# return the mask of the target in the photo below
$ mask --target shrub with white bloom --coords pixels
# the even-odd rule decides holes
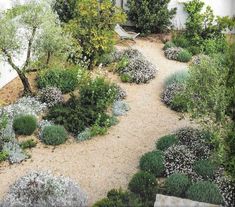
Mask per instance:
[[[112,108],[113,115],[118,116],[122,116],[126,114],[130,109],[129,105],[123,101],[115,101]]]
[[[57,104],[63,103],[64,101],[64,100],[61,90],[55,87],[48,87],[46,88],[45,88],[39,91],[38,95],[37,96],[40,101],[44,103],[44,102],[47,103],[48,107],[51,107]]]
[[[172,83],[174,84],[167,85],[165,89],[162,94],[162,100],[166,105],[171,106],[171,105],[173,101],[175,96],[179,93],[183,91],[184,91],[184,85],[183,85],[179,83]]]
[[[183,49],[179,47],[172,47],[170,48],[169,48],[164,51],[164,53],[166,57],[167,58],[171,60],[177,60],[178,58],[179,53],[183,51]]]
[[[44,207],[42,206],[51,207],[87,207],[87,196],[84,191],[80,187],[80,186],[69,179],[64,177],[54,177],[51,173],[47,172],[32,172],[22,177],[18,180],[11,186],[9,191],[3,200],[2,207],[16,206],[19,207]]]
[[[125,90],[119,86],[117,85],[116,89],[117,87],[117,93],[116,100],[119,101],[117,100],[122,100],[126,98],[127,94]]]
[[[178,173],[182,173],[188,175],[192,175],[193,173],[193,163],[195,162],[196,158],[194,154],[190,150],[187,146],[183,145],[174,145],[170,147],[164,152],[164,159],[166,172],[167,176],[168,176],[176,172]]]

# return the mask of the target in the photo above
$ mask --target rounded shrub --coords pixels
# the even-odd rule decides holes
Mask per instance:
[[[178,197],[184,197],[187,190],[190,184],[190,180],[189,179],[186,175],[178,173],[175,173],[168,177],[165,182],[165,186],[167,194]]]
[[[129,189],[134,193],[140,196],[142,200],[147,201],[153,201],[155,198],[157,190],[157,184],[155,176],[146,172],[137,172],[132,178],[129,184]]]
[[[186,193],[187,198],[197,201],[202,202],[214,204],[221,204],[223,203],[223,199],[217,186],[214,184],[208,181],[200,181],[196,183],[189,187],[188,191]]]
[[[181,62],[189,62],[191,60],[192,56],[190,52],[186,50],[183,50],[179,52],[177,56],[177,60]]]
[[[175,135],[171,134],[173,135],[167,135],[162,137],[158,140],[157,140],[156,144],[156,148],[159,150],[164,151],[170,147],[171,146],[178,143],[179,142],[178,138]]]
[[[140,169],[144,171],[148,172],[156,176],[160,176],[163,175],[165,169],[164,165],[164,161],[163,154],[161,151],[151,151],[153,152],[149,152],[143,155],[140,160]]]
[[[21,135],[31,135],[36,130],[37,126],[37,121],[35,116],[31,115],[19,115],[21,116],[17,116],[13,121],[13,127],[16,134]]]
[[[59,125],[50,125],[52,126],[47,126],[43,128],[42,133],[42,140],[45,144],[50,145],[58,145],[63,143],[67,140],[68,136],[68,135],[64,127]]]
[[[210,160],[199,160],[195,162],[193,168],[195,172],[199,175],[201,175],[204,179],[213,178],[215,174],[216,169],[216,165]]]
[[[165,50],[169,48],[176,47],[174,43],[170,41],[169,41],[167,42],[166,42],[163,48],[163,50]]]
[[[88,202],[87,196],[77,183],[75,183],[71,180],[67,178],[61,177],[55,177],[51,174],[47,172],[32,172],[22,177],[18,180],[11,186],[9,191],[3,201],[1,205],[3,207],[16,206],[33,207],[31,206],[38,207],[45,206],[50,207],[55,206],[60,207],[58,206],[75,207],[84,207],[88,205],[87,200]]]

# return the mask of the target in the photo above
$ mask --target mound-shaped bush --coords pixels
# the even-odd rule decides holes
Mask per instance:
[[[155,176],[146,172],[137,172],[132,178],[129,184],[129,187],[130,191],[131,191],[139,196],[142,200],[143,201],[148,202],[146,201],[153,202],[154,202],[157,190],[157,184]]]
[[[13,128],[16,134],[21,135],[31,135],[36,130],[37,126],[37,120],[35,116],[31,115],[18,115],[13,121]]]
[[[40,207],[44,206],[51,207],[60,207],[64,206],[69,207],[87,207],[87,195],[83,191],[78,184],[75,183],[71,180],[67,178],[61,177],[55,177],[51,174],[47,172],[33,172],[24,176],[19,179],[11,186],[9,191],[3,200],[2,207],[17,206],[32,207]]]
[[[49,87],[45,88],[39,91],[38,96],[38,97],[41,102],[43,102],[47,103],[48,106],[51,107],[57,104],[63,103],[64,101],[64,100],[61,90],[55,87]]]
[[[208,181],[200,181],[196,183],[189,187],[188,191],[186,193],[187,198],[197,201],[202,202],[214,204],[222,204],[223,202],[223,200],[218,188],[216,185]]]
[[[186,81],[189,76],[188,70],[184,70],[186,69],[182,70],[181,70],[174,73],[167,77],[164,81],[164,86],[166,87],[172,84],[185,84]]]
[[[112,108],[113,115],[118,116],[122,116],[126,114],[130,109],[129,105],[125,102],[123,101],[115,101]]]
[[[176,135],[179,140],[181,144],[185,145],[192,151],[195,156],[201,159],[207,159],[209,156],[211,152],[211,147],[210,140],[212,135],[209,133],[205,131],[190,127],[186,127],[181,129],[176,132]]]
[[[199,160],[195,162],[193,168],[196,173],[201,176],[205,179],[212,178],[215,176],[216,169],[217,169],[215,164],[210,160]]]
[[[126,207],[140,207],[142,206],[141,202],[137,196],[127,191],[112,189],[112,190],[108,192],[107,197],[97,202],[92,206],[95,207],[112,207],[116,206],[117,207],[121,206]]]
[[[191,60],[192,56],[192,55],[189,51],[184,49],[185,50],[180,51],[177,57],[177,60],[181,62],[189,62]]]
[[[171,135],[167,135],[162,137],[158,140],[157,140],[156,144],[156,148],[159,150],[164,151],[170,147],[171,146],[178,143],[179,141],[177,137],[173,134]]]
[[[52,126],[47,126],[43,128],[42,133],[42,140],[45,144],[50,145],[58,145],[62,144],[67,140],[68,136],[68,135],[66,131],[63,126],[57,125],[50,125]]]
[[[178,173],[177,173],[170,175],[165,181],[165,186],[167,194],[178,197],[184,197],[185,195],[185,193],[188,188],[190,184],[190,180],[189,179],[186,175]]]
[[[192,166],[196,159],[195,155],[190,150],[187,146],[183,145],[174,145],[170,147],[169,147],[164,153],[166,173],[168,175],[170,175],[177,172],[178,173],[182,173],[188,175],[190,175],[192,172]]]
[[[176,47],[174,43],[170,41],[169,41],[167,42],[166,42],[163,48],[163,50],[165,50],[169,48]]]
[[[138,84],[141,83],[146,83],[150,80],[154,78],[155,78],[156,74],[157,71],[155,66],[144,57],[138,50],[129,49],[122,52],[122,58],[119,62],[117,67],[117,71],[120,75],[121,76],[123,81],[126,82],[134,82]]]
[[[166,49],[164,52],[164,53],[167,59],[173,60],[177,60],[178,58],[179,53],[183,51],[183,49],[179,47],[173,47]]]
[[[124,89],[117,85],[116,87],[117,91],[116,100],[119,101],[125,99],[127,97],[127,93]]]
[[[54,87],[60,88],[59,89],[63,92],[61,93],[66,93],[74,91],[78,85],[79,82],[77,78],[77,73],[79,69],[77,68],[73,68],[75,69],[52,69],[43,71],[38,74],[37,80],[37,84],[39,88]]]
[[[148,172],[158,177],[163,175],[165,170],[164,161],[163,153],[160,151],[151,151],[153,152],[149,152],[143,155],[140,160],[140,169],[144,171]]]

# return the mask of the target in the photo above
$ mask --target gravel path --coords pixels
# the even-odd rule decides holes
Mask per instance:
[[[189,121],[184,119],[180,120],[178,114],[168,108],[161,102],[160,97],[164,80],[169,74],[186,67],[186,64],[170,61],[165,58],[161,49],[163,45],[159,43],[142,40],[137,40],[137,42],[133,47],[141,51],[152,63],[156,64],[159,70],[157,77],[148,84],[143,85],[127,84],[119,83],[127,92],[128,96],[126,100],[131,109],[126,116],[120,118],[120,123],[110,129],[108,134],[82,143],[67,143],[54,149],[50,147],[46,147],[40,144],[31,151],[32,158],[18,165],[5,165],[0,166],[0,197],[2,197],[12,183],[21,176],[32,170],[51,170],[54,174],[68,176],[78,182],[84,190],[88,193],[90,205],[99,199],[104,197],[109,190],[113,188],[126,187],[133,174],[137,171],[139,158],[143,154],[151,150],[155,147],[155,142],[158,138],[171,132],[181,127],[189,125]]]

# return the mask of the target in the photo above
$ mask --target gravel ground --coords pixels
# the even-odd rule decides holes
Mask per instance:
[[[51,170],[54,174],[68,176],[78,182],[84,190],[88,193],[89,199],[89,206],[99,199],[103,198],[110,189],[119,187],[126,188],[128,183],[132,176],[138,169],[138,163],[139,159],[144,153],[154,149],[156,140],[160,137],[169,133],[181,127],[187,126],[191,123],[186,119],[180,119],[180,115],[166,107],[160,100],[160,95],[162,91],[164,79],[170,74],[187,66],[186,64],[168,60],[165,58],[162,50],[163,44],[158,43],[145,40],[137,40],[137,42],[133,47],[141,51],[159,70],[156,78],[148,84],[139,85],[119,83],[127,92],[128,95],[126,101],[129,105],[131,109],[126,116],[120,117],[120,123],[110,129],[107,135],[100,137],[96,137],[91,140],[80,143],[69,142],[56,148],[46,147],[40,144],[31,151],[32,158],[18,165],[10,165],[3,163],[0,167],[0,198],[6,193],[9,187],[16,179],[32,170]],[[110,77],[117,82],[120,82],[116,76],[109,74]]]

